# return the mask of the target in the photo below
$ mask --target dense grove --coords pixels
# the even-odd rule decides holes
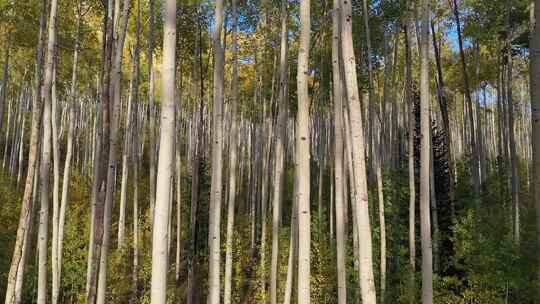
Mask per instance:
[[[540,0],[378,0],[278,0],[72,0],[0,0],[0,300],[7,304],[112,303],[247,303],[364,303],[483,304],[540,303],[540,111],[540,24]]]

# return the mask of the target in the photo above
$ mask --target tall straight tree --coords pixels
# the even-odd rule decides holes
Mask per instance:
[[[149,115],[149,143],[150,151],[149,160],[150,164],[149,166],[150,174],[149,172],[150,210],[150,221],[153,225],[154,210],[156,195],[156,167],[155,169],[156,161],[156,146],[155,115],[154,88],[154,69],[153,64],[154,42],[155,21],[154,4],[154,0],[149,0],[148,4],[149,6],[149,27],[148,50],[148,55],[147,59],[148,61],[149,83],[148,95]]]
[[[32,219],[33,201],[33,196],[35,180],[40,138],[40,133],[42,106],[41,90],[42,82],[43,56],[46,14],[48,5],[46,0],[42,0],[40,23],[36,55],[36,62],[34,82],[34,89],[35,93],[32,102],[32,116],[31,131],[28,154],[27,173],[22,200],[20,213],[15,242],[7,283],[5,298],[5,304],[16,304],[20,303],[22,296],[22,280],[26,265],[29,238]],[[16,282],[20,277],[20,288],[16,288]]]
[[[536,210],[537,236],[538,243],[537,256],[540,262],[540,22],[535,22],[532,30],[530,43],[531,47],[530,54],[530,88],[532,121],[532,142],[533,170],[534,174],[533,183],[534,198]],[[534,0],[534,14],[537,20],[540,16],[540,0]],[[538,277],[540,280],[540,264],[539,262]]]
[[[152,275],[151,298],[152,304],[166,304],[166,299],[168,264],[168,232],[170,209],[170,201],[173,172],[173,168],[175,133],[175,104],[176,40],[176,0],[168,0],[165,2],[163,40],[162,85],[160,146],[158,162],[156,198],[153,233],[152,252]]]
[[[47,259],[48,253],[48,221],[50,197],[49,189],[50,183],[51,147],[52,133],[51,115],[52,97],[52,87],[54,79],[55,68],[56,28],[56,20],[58,4],[57,0],[52,0],[49,16],[48,32],[47,53],[45,64],[45,68],[43,88],[44,105],[43,116],[43,126],[42,149],[40,175],[40,204],[41,202],[39,225],[38,240],[38,285],[37,304],[43,304],[47,303],[48,277]]]
[[[8,84],[9,76],[8,69],[9,71],[9,64],[11,44],[11,30],[8,30],[6,34],[6,44],[4,47],[4,58],[2,78],[0,89],[0,130],[2,129],[3,121],[4,106],[7,93]]]
[[[239,127],[238,102],[239,93],[238,82],[238,43],[237,39],[238,19],[238,13],[237,0],[232,0],[232,11],[233,17],[232,40],[233,64],[232,79],[232,91],[231,114],[231,128],[229,148],[229,172],[228,205],[226,241],[226,257],[224,287],[224,304],[231,304],[232,284],[233,240],[235,211],[236,189],[237,165],[238,158],[237,154],[238,146]]]
[[[361,295],[362,303],[367,304],[376,304],[376,293],[374,281],[371,232],[368,201],[367,179],[363,127],[362,115],[361,111],[356,69],[356,61],[353,47],[352,26],[352,3],[348,0],[342,0],[341,4],[342,12],[341,18],[342,34],[342,51],[346,89],[348,102],[348,108],[350,123],[350,129],[351,145],[347,147],[352,153],[353,174],[354,178],[352,185],[355,196],[354,203],[356,207],[357,228],[358,237],[362,244],[359,249],[359,259]]]
[[[62,182],[62,190],[61,199],[58,222],[57,253],[56,263],[58,264],[57,269],[57,286],[58,290],[53,290],[53,302],[58,301],[59,289],[61,285],[63,246],[65,219],[67,205],[71,168],[71,164],[73,153],[73,139],[75,130],[75,109],[77,98],[76,94],[77,76],[78,61],[80,46],[80,32],[82,15],[80,2],[78,2],[75,9],[76,19],[76,29],[75,46],[73,56],[72,75],[70,91],[70,100],[68,106],[68,117],[68,134],[65,161]],[[56,293],[56,298],[54,297],[54,293]]]
[[[469,76],[468,76],[466,59],[463,47],[463,42],[460,17],[459,13],[457,0],[451,0],[454,2],[450,5],[453,7],[453,12],[456,24],[458,39],[458,43],[461,61],[462,70],[465,93],[465,98],[467,102],[470,132],[470,142],[472,153],[471,162],[471,166],[473,182],[473,188],[476,198],[478,198],[480,194],[480,176],[479,159],[475,129],[473,111],[472,101],[469,83]]]
[[[430,161],[431,141],[430,130],[431,126],[430,117],[430,105],[429,72],[429,22],[430,17],[429,0],[422,0],[420,3],[420,43],[419,47],[420,63],[420,120],[421,126],[420,169],[420,212],[421,234],[422,260],[422,304],[433,304],[433,276],[432,253],[431,227],[430,220]]]
[[[300,0],[300,30],[297,77],[298,110],[297,115],[295,140],[296,166],[296,178],[298,183],[296,192],[298,208],[298,288],[297,293],[298,299],[298,303],[306,304],[310,304],[310,253],[311,231],[310,227],[311,223],[310,208],[310,152],[309,107],[310,101],[308,87],[310,41],[311,31],[310,0]]]
[[[209,277],[208,281],[209,287],[208,304],[220,304],[220,256],[221,252],[220,233],[222,191],[222,159],[223,137],[222,121],[223,117],[222,111],[223,103],[224,71],[224,52],[221,39],[224,13],[224,0],[215,0],[215,22],[212,36],[214,56],[214,83],[213,87],[212,150],[212,174],[209,213],[209,229],[208,233],[209,247]]]
[[[281,31],[280,64],[279,69],[280,79],[278,112],[276,132],[274,172],[274,176],[272,225],[272,249],[270,281],[270,300],[272,304],[277,304],[277,287],[278,265],[279,243],[279,230],[281,209],[283,188],[284,162],[287,116],[288,78],[288,9],[287,0],[281,0]]]
[[[339,0],[333,0],[333,13],[332,18],[333,22],[332,31],[333,35],[332,40],[332,65],[333,87],[334,140],[334,161],[335,205],[336,231],[336,252],[337,272],[338,304],[345,304],[347,301],[347,289],[346,258],[345,245],[346,241],[345,228],[345,221],[344,196],[343,190],[344,176],[343,158],[344,148],[343,140],[342,113],[343,106],[342,98],[343,94],[341,73],[342,69],[342,62],[340,52],[340,17],[341,12]]]
[[[99,129],[100,136],[98,136],[101,144],[99,148],[99,156],[95,165],[97,170],[94,176],[95,196],[95,203],[92,222],[91,252],[88,257],[89,263],[89,274],[87,277],[87,304],[97,303],[98,277],[102,251],[104,240],[104,220],[106,204],[106,196],[108,184],[107,181],[109,165],[111,122],[110,105],[110,76],[113,40],[113,0],[108,0],[106,10],[103,56],[102,73],[102,77],[100,85],[101,94],[101,125]]]

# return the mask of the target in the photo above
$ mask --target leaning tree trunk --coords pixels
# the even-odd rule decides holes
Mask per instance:
[[[309,121],[309,97],[308,86],[309,64],[310,40],[311,23],[310,20],[310,0],[300,0],[300,33],[297,76],[298,100],[298,108],[295,139],[296,144],[295,148],[296,172],[298,183],[296,195],[298,204],[298,224],[299,228],[298,237],[298,288],[297,293],[298,299],[298,303],[306,304],[310,304],[310,253],[311,231],[310,226],[311,222],[310,209],[310,147],[309,142],[310,138]]]
[[[157,179],[156,200],[154,212],[155,219],[153,231],[152,252],[152,274],[151,297],[152,303],[162,304],[166,304],[166,299],[168,264],[168,230],[169,222],[171,189],[173,174],[173,166],[175,131],[175,101],[176,43],[176,0],[167,0],[165,3],[165,9],[163,39],[163,71],[161,109],[161,121],[160,146],[158,164]]]
[[[353,193],[355,191],[355,197],[358,238],[363,242],[359,249],[360,282],[362,303],[367,304],[376,304],[376,295],[373,270],[372,245],[370,219],[369,214],[367,181],[363,126],[358,89],[356,70],[356,61],[353,47],[352,26],[352,6],[351,2],[347,0],[342,0],[342,49],[346,89],[348,100],[348,106],[350,122],[350,135],[352,139],[351,147],[354,175]]]

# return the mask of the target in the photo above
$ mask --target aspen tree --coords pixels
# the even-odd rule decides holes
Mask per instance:
[[[239,127],[238,104],[239,93],[238,82],[238,44],[237,40],[238,20],[238,15],[237,0],[232,0],[233,27],[232,32],[232,50],[233,54],[232,88],[231,117],[231,127],[229,149],[229,177],[227,222],[226,239],[226,259],[224,285],[224,293],[223,304],[231,304],[232,288],[232,273],[233,251],[233,245],[235,213],[236,188],[237,166],[238,158],[237,154],[238,148]]]
[[[208,233],[209,247],[209,276],[208,281],[209,287],[208,304],[220,304],[220,254],[221,250],[220,233],[222,193],[222,158],[223,138],[222,119],[224,75],[224,52],[221,37],[223,24],[224,10],[224,0],[216,0],[215,15],[215,23],[212,35],[214,58],[214,71],[212,133],[212,174],[209,213],[209,229]]]
[[[536,212],[536,220],[538,247],[537,251],[540,253],[540,81],[540,23],[535,21],[531,37],[531,53],[530,70],[530,88],[532,116],[531,118],[532,126],[532,146],[533,168],[533,175],[534,173],[533,184],[534,197]],[[540,15],[540,0],[534,0],[534,14],[537,19]],[[540,280],[540,266],[537,273]],[[540,254],[537,254],[539,261],[540,259]]]
[[[163,39],[163,43],[162,84],[160,148],[159,153],[157,177],[156,199],[154,213],[155,220],[153,227],[152,256],[152,273],[151,298],[152,304],[165,304],[166,300],[168,261],[168,231],[170,208],[170,199],[173,174],[173,166],[175,129],[175,96],[176,48],[176,0],[167,0],[165,3],[165,9]]]
[[[299,229],[298,236],[298,289],[297,291],[298,303],[306,304],[310,304],[310,253],[311,231],[310,227],[311,223],[310,208],[310,154],[309,105],[310,102],[308,88],[309,66],[310,38],[311,27],[310,16],[310,0],[300,0],[300,34],[297,75],[298,105],[295,140],[295,149],[296,173],[298,184],[296,193],[298,205],[298,225]]]
[[[353,204],[356,204],[357,231],[359,240],[363,242],[359,248],[359,283],[361,287],[361,296],[363,304],[376,304],[376,296],[373,271],[372,244],[370,221],[369,215],[367,183],[364,140],[362,116],[360,106],[360,97],[358,90],[356,67],[356,61],[353,48],[352,27],[352,6],[351,2],[347,0],[341,1],[342,13],[341,20],[342,30],[342,51],[346,89],[348,102],[348,108],[350,123],[349,135],[351,138],[351,145],[346,148],[351,150],[354,175],[354,182],[352,186],[355,197]]]
[[[343,92],[342,91],[342,81],[341,77],[342,65],[342,60],[340,52],[340,26],[341,10],[339,0],[333,0],[333,10],[332,19],[333,23],[332,30],[332,53],[333,99],[334,129],[334,172],[335,194],[336,239],[337,284],[338,290],[338,304],[345,304],[347,301],[347,282],[346,265],[345,261],[346,257],[345,248],[346,239],[344,218],[346,217],[343,205],[348,203],[344,199],[343,187],[344,179],[343,154],[343,131],[342,122],[343,118],[342,113],[343,108],[342,101]]]
[[[463,45],[463,41],[461,27],[460,16],[459,14],[457,0],[453,0],[452,7],[457,29],[458,41],[462,70],[465,92],[465,96],[468,108],[468,113],[470,133],[470,143],[472,152],[471,163],[471,167],[473,182],[473,188],[475,196],[478,200],[480,193],[480,176],[479,159],[476,135],[473,114],[472,101],[469,83],[469,76],[467,70],[467,65]]]
[[[419,47],[420,63],[420,119],[421,127],[420,168],[420,212],[421,234],[422,260],[422,304],[429,304],[433,303],[433,273],[432,248],[430,214],[430,157],[431,143],[430,130],[431,126],[430,115],[429,64],[429,27],[430,9],[428,0],[422,0],[420,3],[420,43]]]
[[[45,21],[47,9],[47,0],[42,0],[40,24],[36,54],[36,65],[34,83],[34,94],[32,102],[32,115],[31,130],[28,155],[27,173],[18,224],[15,243],[8,276],[5,298],[5,304],[11,304],[20,303],[22,296],[22,286],[23,282],[22,278],[25,271],[26,265],[29,238],[32,219],[33,201],[34,185],[37,181],[37,162],[39,150],[41,118],[42,114],[41,85],[42,87],[43,52],[45,40]],[[18,279],[21,287],[16,289],[16,283]]]
[[[113,4],[112,0],[108,0],[107,6],[105,33],[103,53],[103,71],[100,85],[101,95],[101,125],[99,129],[101,136],[98,136],[100,140],[99,155],[96,162],[96,166],[98,166],[97,173],[94,177],[95,189],[95,204],[91,226],[93,235],[91,239],[91,253],[88,257],[89,261],[89,272],[87,278],[87,303],[92,304],[96,303],[98,295],[98,276],[100,272],[100,267],[103,263],[101,257],[105,239],[104,232],[105,228],[106,196],[109,183],[108,182],[111,129],[111,98],[110,93],[111,73],[113,38]]]
[[[276,130],[275,148],[273,192],[273,200],[272,204],[273,208],[272,217],[272,250],[270,276],[270,303],[277,304],[277,288],[278,266],[279,242],[279,232],[281,208],[283,197],[283,181],[285,162],[285,147],[287,116],[288,86],[288,7],[287,0],[281,0],[281,26],[280,59],[279,71],[280,77],[278,103],[278,112]]]
[[[47,302],[48,288],[47,284],[48,270],[47,266],[48,248],[48,222],[50,195],[49,191],[50,183],[51,145],[52,135],[51,115],[52,95],[52,89],[55,71],[54,67],[55,63],[56,31],[56,20],[58,3],[57,0],[52,0],[50,9],[48,29],[47,51],[47,55],[45,63],[43,89],[44,104],[43,113],[43,126],[42,151],[40,173],[40,205],[41,203],[40,213],[38,239],[38,283],[37,304],[44,304]]]

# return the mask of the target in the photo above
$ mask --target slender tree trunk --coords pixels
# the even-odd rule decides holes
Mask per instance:
[[[104,221],[104,228],[102,250],[100,257],[99,276],[98,280],[97,299],[97,304],[105,304],[106,299],[108,259],[109,254],[112,216],[112,208],[116,183],[117,157],[117,150],[118,134],[120,115],[120,90],[121,66],[123,50],[127,27],[127,21],[129,16],[130,0],[123,0],[122,14],[118,11],[114,14],[122,17],[118,17],[119,22],[114,25],[116,27],[112,43],[114,47],[111,52],[111,63],[109,95],[112,95],[110,135],[109,140],[109,154],[106,180],[107,182],[105,198]],[[115,1],[120,2],[120,0]]]
[[[148,49],[148,54],[147,58],[148,62],[149,82],[148,96],[149,118],[149,147],[150,145],[149,154],[149,167],[150,171],[149,176],[150,206],[149,221],[153,230],[154,216],[154,210],[156,195],[156,146],[155,115],[154,86],[154,70],[153,64],[155,19],[154,6],[154,0],[149,0],[148,4],[149,6],[149,26]]]
[[[310,156],[309,103],[308,80],[309,70],[310,34],[311,31],[310,0],[300,0],[300,31],[297,75],[298,101],[298,111],[297,115],[295,140],[296,144],[295,152],[296,164],[296,174],[298,182],[297,194],[298,208],[298,224],[299,228],[298,239],[298,289],[297,293],[298,299],[298,303],[306,304],[310,304],[310,253],[311,231],[310,227],[311,223],[310,208]]]
[[[208,234],[209,246],[209,276],[208,281],[209,287],[208,304],[220,304],[220,254],[221,250],[220,233],[222,193],[222,159],[223,137],[222,120],[224,73],[224,52],[221,40],[224,12],[224,5],[223,0],[217,0],[215,11],[215,23],[212,38],[213,43],[214,59],[213,113],[212,144],[212,174],[209,215],[209,230]]]
[[[8,31],[4,53],[4,57],[3,72],[2,80],[0,88],[0,130],[2,129],[4,112],[4,107],[5,101],[7,94],[9,75],[8,70],[9,72],[10,48],[11,50],[11,31]],[[8,143],[3,143],[6,144]]]
[[[239,91],[238,84],[238,46],[237,39],[238,15],[237,0],[232,0],[233,27],[232,40],[233,63],[232,80],[231,124],[230,140],[229,147],[229,176],[227,226],[226,235],[226,256],[223,304],[231,304],[232,288],[233,245],[234,231],[235,211],[236,189],[237,166],[238,158],[237,153],[238,147],[239,127],[238,104]]]
[[[274,167],[273,195],[272,232],[272,251],[270,275],[270,304],[277,304],[277,289],[278,267],[279,245],[279,232],[281,208],[283,197],[283,181],[285,162],[285,148],[287,116],[288,86],[288,6],[287,1],[283,0],[281,3],[281,39],[280,62],[279,72],[280,74],[280,83],[277,124],[276,129],[275,156]]]
[[[133,70],[131,75],[127,108],[127,113],[125,117],[124,144],[122,156],[122,175],[120,195],[120,205],[118,225],[118,241],[117,246],[118,250],[123,250],[123,244],[125,235],[126,215],[127,186],[129,170],[128,167],[130,151],[132,150],[132,117],[133,89],[134,84],[133,84],[136,71],[136,63],[137,59],[135,59],[133,65]]]
[[[408,127],[409,131],[408,138],[408,165],[409,187],[409,263],[411,267],[410,290],[410,303],[416,303],[416,281],[415,277],[416,267],[416,245],[415,240],[416,234],[415,230],[416,196],[415,173],[414,148],[414,138],[416,121],[414,113],[414,98],[412,90],[413,81],[412,74],[411,34],[412,28],[412,23],[409,19],[405,27],[405,53],[406,61],[405,94],[405,98],[408,105]],[[413,14],[410,10],[408,14]],[[413,2],[410,0],[409,5]]]
[[[376,304],[376,295],[373,271],[372,245],[370,219],[369,214],[366,167],[363,126],[362,117],[360,107],[360,96],[358,92],[358,87],[356,71],[356,61],[353,47],[352,28],[352,5],[350,1],[342,0],[342,48],[345,77],[346,89],[348,100],[348,107],[350,122],[350,130],[352,141],[351,146],[352,158],[354,170],[354,183],[355,201],[357,212],[357,228],[359,240],[363,242],[359,249],[359,260],[361,293],[362,303],[367,304]]]
[[[34,96],[32,103],[32,118],[30,139],[28,157],[28,166],[18,225],[11,263],[7,281],[7,285],[5,299],[5,304],[19,304],[22,296],[22,278],[20,288],[16,288],[17,278],[23,276],[26,267],[26,263],[28,248],[30,225],[32,221],[33,199],[32,199],[34,180],[37,175],[36,170],[40,138],[40,133],[42,106],[41,95],[43,55],[45,26],[45,21],[47,9],[47,1],[43,0],[36,56],[36,66]]]
[[[457,28],[458,42],[460,54],[463,78],[465,90],[465,97],[469,111],[468,114],[469,114],[470,142],[472,153],[471,162],[471,166],[474,194],[478,200],[480,194],[479,159],[477,143],[475,139],[476,135],[475,131],[473,114],[471,92],[470,94],[469,80],[466,59],[463,47],[463,40],[462,36],[460,18],[458,8],[457,0],[453,0],[453,12]]]
[[[133,109],[131,114],[133,117],[132,134],[131,132],[132,142],[131,147],[132,151],[133,177],[133,239],[132,250],[133,254],[132,271],[132,280],[131,303],[138,303],[139,291],[138,293],[139,285],[139,191],[138,187],[139,179],[139,164],[141,164],[139,150],[139,137],[136,131],[139,130],[139,87],[140,65],[140,44],[141,22],[140,24],[141,11],[140,0],[137,0],[136,31],[136,40],[134,56],[134,75],[132,96],[133,98]]]
[[[198,25],[198,56],[199,76],[198,113],[193,114],[194,127],[193,140],[194,138],[192,157],[192,172],[191,191],[189,240],[188,267],[187,290],[186,300],[187,304],[192,304],[194,301],[193,297],[195,290],[195,268],[197,261],[197,216],[199,201],[199,190],[200,168],[203,144],[200,138],[204,134],[203,125],[204,103],[204,76],[203,71],[201,25],[198,18],[197,27]]]
[[[159,153],[157,177],[157,187],[155,207],[155,219],[153,232],[152,251],[152,278],[151,297],[152,303],[162,304],[166,303],[167,278],[168,266],[168,234],[170,198],[173,173],[174,140],[175,136],[175,95],[176,47],[176,0],[167,0],[165,3],[165,8],[163,42],[163,61],[162,65],[163,69],[162,73],[163,77],[162,84],[160,149]]]
[[[111,79],[110,75],[112,54],[113,38],[113,4],[112,0],[108,0],[107,9],[107,14],[105,24],[105,34],[103,54],[103,69],[101,85],[101,125],[100,129],[101,134],[100,139],[101,143],[99,160],[96,165],[99,166],[96,177],[96,190],[93,226],[93,253],[89,255],[90,263],[90,274],[88,278],[88,283],[87,304],[95,304],[98,296],[98,275],[100,272],[100,267],[105,263],[101,258],[102,253],[102,249],[105,245],[105,227],[107,223],[105,221],[107,207],[106,202],[107,191],[108,186],[113,184],[107,182],[109,173],[110,140],[111,136],[110,87]]]
[[[533,170],[534,174],[533,183],[535,208],[536,208],[537,237],[538,241],[537,257],[540,261],[540,81],[540,22],[535,22],[533,30],[531,34],[530,42],[531,46],[530,57],[530,84],[532,123],[532,144]],[[535,0],[534,5],[534,13],[537,19],[540,14],[540,0]],[[538,271],[538,277],[540,280],[540,265]]]
[[[420,170],[420,211],[421,233],[422,261],[422,304],[429,304],[433,303],[433,279],[432,248],[430,214],[430,160],[431,140],[429,128],[431,128],[430,117],[430,106],[429,73],[429,22],[430,10],[428,0],[422,0],[420,8],[420,44],[419,48],[420,62],[420,121],[421,125]]]
[[[443,77],[439,46],[438,46],[434,24],[432,20],[431,26],[437,71],[438,91],[438,101],[444,128],[444,138],[447,151],[447,156],[449,171],[449,181],[448,188],[451,212],[451,216],[452,222],[455,222],[455,209],[454,205],[455,197],[455,184],[453,154],[454,156],[453,148],[452,135],[449,118],[448,105],[446,99],[445,92],[444,77]]]
[[[384,151],[383,146],[384,136],[382,130],[383,126],[380,126],[379,133],[379,137],[375,139],[375,151],[376,155],[374,156],[375,160],[376,174],[377,183],[378,203],[380,238],[380,303],[385,303],[386,285],[386,234],[384,197],[383,180],[383,155]]]
[[[506,90],[506,95],[508,118],[508,135],[510,155],[511,177],[511,188],[512,206],[514,213],[514,220],[513,224],[514,240],[515,244],[520,244],[520,213],[519,190],[518,159],[516,149],[515,129],[513,97],[513,88],[512,88],[513,72],[512,42],[511,38],[512,32],[510,16],[512,7],[512,0],[507,0],[506,5],[506,33],[507,37],[506,46],[507,65]]]
[[[347,284],[346,261],[346,254],[345,249],[347,238],[345,232],[345,217],[344,204],[348,203],[344,200],[343,185],[344,179],[343,156],[343,132],[342,97],[343,95],[341,74],[343,68],[342,63],[340,42],[341,30],[341,10],[339,0],[333,0],[333,13],[332,18],[333,22],[332,31],[332,70],[334,129],[334,162],[335,206],[336,228],[336,251],[337,273],[338,304],[345,304],[347,301]]]
[[[38,248],[39,252],[38,256],[38,283],[37,304],[45,304],[47,301],[47,292],[48,288],[47,283],[48,271],[47,267],[48,245],[48,220],[50,197],[49,187],[50,185],[50,175],[52,128],[51,121],[52,91],[55,70],[54,68],[55,62],[56,30],[57,0],[52,0],[50,10],[48,30],[47,55],[45,63],[45,73],[43,87],[44,104],[43,121],[42,153],[40,173],[40,192],[41,190],[40,201],[41,205],[38,238]]]
[[[55,304],[58,302],[59,292],[60,290],[58,268],[59,263],[57,255],[58,255],[58,242],[59,204],[59,199],[58,195],[60,182],[60,167],[59,163],[60,161],[58,137],[57,101],[56,86],[56,61],[53,68],[52,94],[51,115],[52,147],[53,159],[53,189],[52,193],[53,201],[52,234],[51,256],[52,280],[52,303]]]

